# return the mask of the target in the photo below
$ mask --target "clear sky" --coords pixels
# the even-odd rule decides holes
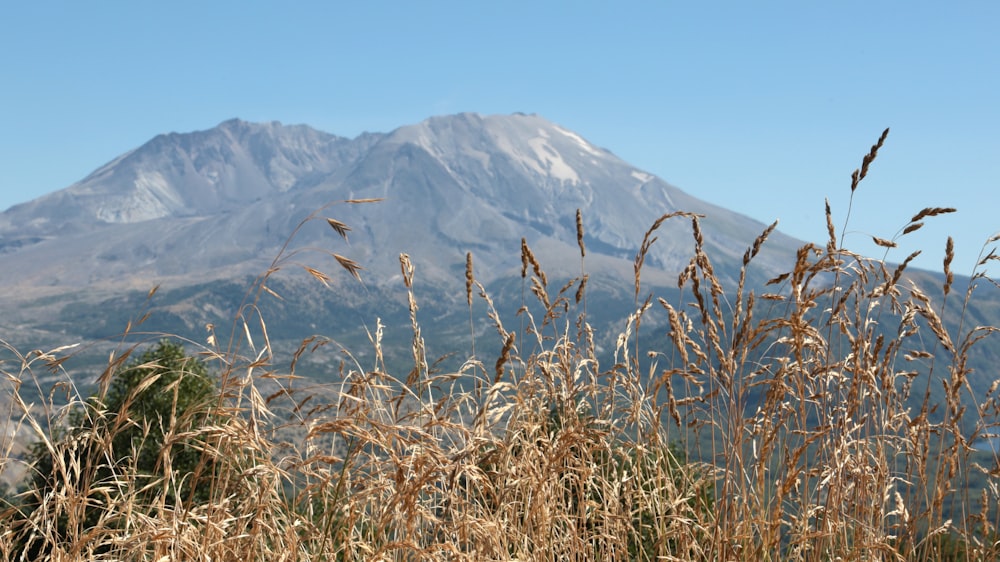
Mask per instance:
[[[293,1],[51,2],[7,1],[0,8],[0,210],[72,184],[104,163],[160,133],[208,129],[229,118],[306,124],[350,138],[363,131],[385,131],[435,115],[469,111],[484,113],[536,112],[698,197],[740,211],[766,223],[779,218],[782,231],[802,239],[824,241],[823,199],[829,198],[840,230],[848,202],[850,175],[885,126],[893,130],[856,197],[846,245],[861,252],[875,253],[865,234],[890,238],[923,206],[956,206],[960,213],[931,220],[923,230],[905,237],[889,259],[902,260],[911,250],[925,249],[920,266],[940,270],[946,235],[957,239],[956,271],[969,274],[984,241],[1000,229],[1000,2],[881,1],[553,2]]]

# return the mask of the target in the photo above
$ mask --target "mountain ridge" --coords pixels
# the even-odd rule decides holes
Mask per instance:
[[[74,185],[0,213],[0,251],[5,261],[17,264],[18,276],[0,274],[0,283],[79,285],[127,275],[126,263],[147,275],[188,275],[197,270],[225,270],[251,263],[259,270],[265,262],[258,257],[273,254],[302,218],[332,201],[370,197],[385,198],[383,203],[362,209],[339,207],[329,212],[344,214],[344,222],[358,227],[350,241],[377,274],[392,274],[399,253],[407,252],[423,258],[447,257],[447,263],[430,265],[431,277],[443,281],[469,250],[484,254],[484,263],[501,263],[508,270],[519,260],[519,238],[567,249],[575,247],[574,212],[582,208],[593,253],[615,261],[630,260],[644,231],[663,213],[680,210],[705,214],[707,245],[734,257],[763,229],[762,223],[699,200],[586,141],[581,135],[534,115],[485,116],[467,113],[435,117],[385,133],[364,133],[351,140],[302,125],[262,124],[230,119],[207,131],[162,134],[105,164]],[[677,250],[690,248],[690,227],[676,221],[651,254],[649,264],[675,275],[688,259]],[[30,256],[29,248],[48,243],[63,271]],[[319,241],[319,233],[303,233],[305,243]],[[778,235],[786,251],[797,243]],[[121,262],[122,267],[106,267],[108,261]],[[711,228],[713,220],[726,228]]]
[[[227,120],[210,130],[160,135],[103,165],[74,185],[0,213],[0,327],[9,343],[37,349],[72,342],[120,341],[119,333],[149,312],[143,335],[167,333],[200,340],[207,325],[231,326],[247,320],[241,303],[260,275],[276,266],[283,269],[267,283],[282,299],[267,298],[253,313],[267,320],[270,341],[295,342],[317,332],[345,343],[352,352],[363,353],[373,325],[385,325],[385,351],[405,364],[412,340],[407,291],[401,279],[400,255],[406,253],[417,270],[414,285],[429,346],[446,353],[467,346],[470,322],[466,301],[466,256],[473,254],[475,275],[506,317],[516,315],[525,299],[521,240],[529,245],[548,277],[552,294],[587,274],[587,318],[603,350],[610,350],[636,303],[634,261],[648,229],[666,214],[681,212],[698,213],[703,252],[711,259],[712,274],[728,291],[737,284],[745,253],[767,226],[741,214],[706,202],[590,143],[581,135],[536,115],[485,116],[468,113],[432,118],[385,133],[363,133],[352,140],[302,126]],[[690,218],[676,215],[658,227],[645,255],[640,298],[651,294],[682,303],[677,276],[690,265],[696,243]],[[747,270],[746,287],[759,291],[767,280],[791,270],[804,243],[773,231]],[[995,290],[977,304],[972,316],[984,325],[1000,325],[1000,301]],[[985,345],[971,379],[975,388],[987,389],[997,353]],[[927,292],[942,290],[942,275],[910,270],[903,282],[915,282]],[[343,271],[333,253],[360,263],[361,285]],[[575,221],[580,210],[587,253],[582,260]],[[333,218],[351,229],[343,241],[324,219]],[[662,336],[668,330],[647,317],[643,325]],[[961,303],[952,298],[948,318],[962,317]],[[110,344],[104,342],[92,364],[105,360]],[[758,315],[780,305],[762,299]],[[161,287],[152,301],[143,300],[152,287]],[[371,204],[350,204],[354,199],[381,199]],[[329,276],[318,284],[311,271]]]

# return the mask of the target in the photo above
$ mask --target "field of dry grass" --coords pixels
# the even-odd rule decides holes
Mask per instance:
[[[721,286],[703,248],[699,217],[685,212],[665,215],[651,227],[635,258],[635,306],[619,333],[612,361],[601,360],[587,316],[585,217],[577,216],[581,274],[563,287],[553,287],[527,243],[522,244],[523,303],[516,318],[501,318],[475,275],[473,256],[468,257],[466,284],[470,334],[465,363],[454,372],[439,372],[426,355],[415,289],[420,265],[399,257],[412,319],[412,366],[408,372],[390,372],[382,358],[381,325],[368,334],[375,359],[365,366],[334,342],[317,338],[304,341],[290,365],[274,365],[265,320],[253,314],[274,273],[302,262],[295,250],[286,249],[251,290],[233,328],[212,330],[207,342],[184,342],[218,374],[218,400],[173,414],[160,425],[93,408],[68,378],[52,389],[38,388],[42,403],[26,404],[21,392],[51,372],[59,373],[67,351],[31,352],[1,366],[10,389],[0,469],[33,471],[14,435],[42,443],[54,460],[50,488],[7,494],[0,515],[0,555],[3,559],[208,560],[986,560],[999,558],[1000,463],[996,450],[985,456],[972,447],[1000,421],[998,383],[984,396],[970,395],[968,356],[995,328],[960,324],[950,331],[940,317],[948,298],[975,307],[974,286],[994,281],[977,273],[968,287],[954,287],[949,239],[942,287],[918,287],[907,282],[908,258],[896,267],[842,248],[828,205],[826,246],[802,246],[793,267],[763,289]],[[684,301],[673,303],[643,291],[643,260],[663,221],[688,221],[692,232],[691,261],[676,280]],[[173,447],[195,447],[212,469],[143,479],[125,452],[112,448],[113,433],[126,426],[163,431],[161,461],[169,468]],[[299,370],[301,356],[325,353],[343,365],[338,384],[318,386]],[[93,419],[118,419],[83,432],[66,432],[75,408]],[[473,309],[485,309],[496,340],[477,342]],[[904,236],[950,208],[925,208],[899,231]],[[852,199],[885,138],[884,133],[853,177]],[[133,351],[124,348],[110,358],[102,390]],[[775,225],[747,244],[744,275]],[[335,233],[346,237],[349,227],[320,211],[307,220],[326,220]],[[648,333],[654,315],[668,327],[665,341]],[[359,276],[360,264],[333,253],[348,274]],[[332,273],[307,269],[321,283]]]

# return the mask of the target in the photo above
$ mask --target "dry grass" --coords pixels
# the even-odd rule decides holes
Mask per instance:
[[[905,267],[853,254],[838,240],[827,204],[828,244],[800,248],[793,269],[774,279],[761,295],[745,285],[747,271],[776,225],[769,226],[746,250],[737,286],[728,291],[719,282],[702,244],[700,217],[687,213],[666,214],[650,228],[635,259],[635,306],[619,334],[611,363],[599,357],[586,313],[584,219],[576,213],[581,274],[553,294],[543,269],[525,240],[522,244],[524,296],[517,329],[509,330],[475,275],[471,253],[465,271],[472,354],[457,372],[437,373],[428,363],[419,321],[417,266],[400,257],[413,331],[411,371],[391,374],[382,359],[382,325],[370,334],[375,360],[365,367],[330,340],[305,340],[289,366],[277,366],[257,302],[274,296],[267,282],[276,271],[295,265],[326,284],[331,275],[300,263],[301,253],[287,247],[252,287],[224,344],[211,327],[207,345],[186,342],[219,372],[220,399],[206,412],[177,412],[166,426],[164,443],[197,442],[206,460],[219,467],[203,483],[210,501],[172,504],[165,499],[193,475],[175,474],[139,489],[127,466],[111,462],[110,429],[61,438],[70,411],[87,403],[68,378],[53,390],[38,388],[43,403],[25,404],[20,386],[39,385],[39,372],[59,372],[67,350],[30,353],[2,366],[9,385],[8,426],[55,451],[54,480],[61,483],[43,497],[10,497],[0,529],[0,557],[14,560],[31,549],[55,560],[788,560],[986,560],[1000,557],[997,513],[1000,468],[973,463],[971,441],[994,430],[1000,406],[995,383],[987,396],[969,396],[969,351],[995,329],[960,325],[949,332],[941,316],[954,284],[949,239],[939,298],[906,281]],[[642,294],[641,269],[658,227],[666,220],[690,220],[694,247],[689,264],[678,276],[681,302]],[[297,372],[302,355],[332,351],[347,361],[337,385],[319,388]],[[497,357],[477,357],[473,308],[480,303],[496,331]],[[24,465],[9,432],[0,441],[0,469]],[[852,198],[886,137],[884,133],[852,178]],[[922,221],[953,209],[929,208],[918,212],[899,237],[920,228]],[[305,220],[323,219],[344,239],[351,228],[318,212]],[[974,284],[993,281],[976,272],[964,295],[963,310],[972,305]],[[329,252],[348,274],[360,279],[361,265]],[[101,388],[132,351],[112,355]],[[651,315],[660,315],[668,334],[645,334]],[[973,478],[982,483],[978,498],[968,494]],[[96,464],[112,471],[97,481]],[[888,250],[897,240],[878,240]]]

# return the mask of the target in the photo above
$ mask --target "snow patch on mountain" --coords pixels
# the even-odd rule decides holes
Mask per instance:
[[[160,218],[170,215],[171,210],[183,207],[183,203],[162,174],[155,171],[139,171],[134,182],[135,190],[126,197],[111,201],[110,204],[99,206],[96,211],[96,217],[100,220],[110,223],[133,223]]]
[[[555,179],[575,185],[579,183],[580,179],[579,175],[565,160],[560,153],[551,146],[545,137],[539,136],[527,139],[527,150],[514,144],[508,136],[498,136],[493,139],[501,151],[505,153],[522,166],[538,175]]]
[[[524,162],[543,175],[547,175],[561,181],[568,182],[575,185],[579,183],[580,178],[576,171],[564,160],[560,153],[553,148],[544,138],[536,137],[527,142],[532,149],[535,157],[534,161],[528,160]]]
[[[600,156],[603,154],[580,136],[570,131],[564,129],[554,124],[552,128],[559,132],[573,141],[582,149],[586,152],[594,156]]]
[[[649,174],[635,170],[630,173],[632,177],[644,183],[648,182],[653,179],[653,176]]]

